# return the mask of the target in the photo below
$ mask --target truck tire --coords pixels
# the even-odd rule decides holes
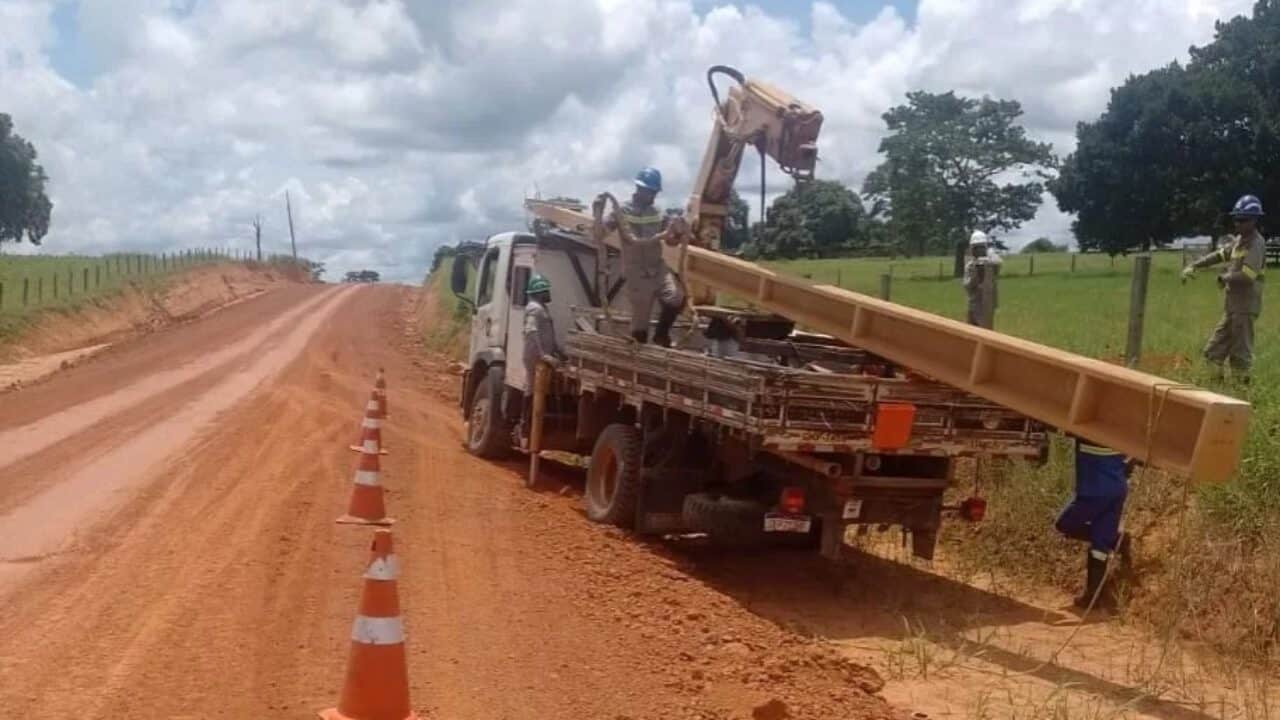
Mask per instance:
[[[631,425],[616,423],[607,426],[597,439],[591,455],[584,496],[586,514],[591,521],[623,527],[633,527],[640,490],[642,463],[642,436],[639,430]]]
[[[484,376],[479,378],[468,413],[467,444],[468,451],[477,456],[488,459],[498,459],[509,456],[511,452],[510,438],[511,426],[503,419],[500,401],[504,380],[504,366],[496,365],[488,368]]]
[[[716,493],[701,492],[685,496],[683,507],[683,517],[686,527],[693,531],[706,533],[710,542],[718,546],[736,548],[757,548],[766,545],[768,539],[764,529],[764,519],[767,509],[765,505],[753,500],[734,498]]]

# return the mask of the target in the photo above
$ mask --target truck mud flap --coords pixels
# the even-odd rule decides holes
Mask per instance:
[[[642,534],[673,534],[687,531],[683,518],[683,505],[685,496],[701,489],[702,473],[678,469],[657,468],[645,470],[642,476],[642,485],[636,512],[635,531]]]

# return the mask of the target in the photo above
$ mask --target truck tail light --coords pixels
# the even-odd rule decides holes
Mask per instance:
[[[806,504],[804,488],[795,486],[789,486],[782,489],[779,504],[780,509],[785,513],[790,514],[803,514]]]
[[[985,517],[987,506],[987,501],[979,497],[972,497],[963,501],[960,506],[961,515],[967,520],[973,522],[981,522]]]

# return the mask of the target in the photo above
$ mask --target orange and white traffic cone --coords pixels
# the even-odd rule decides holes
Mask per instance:
[[[378,449],[372,442],[366,442],[362,448],[359,462],[354,477],[354,483],[347,513],[337,519],[337,523],[354,524],[390,525],[395,521],[386,516],[383,488],[380,483],[380,466]]]
[[[383,368],[379,368],[375,382],[375,394],[379,397],[381,418],[385,418],[389,415],[387,397],[385,376]]]
[[[361,433],[358,442],[349,446],[350,451],[362,452],[368,443],[373,443],[374,451],[381,455],[387,455],[388,451],[382,446],[381,431],[381,422],[376,401],[371,399],[366,406],[366,411],[361,424]]]
[[[318,714],[325,720],[417,720],[418,716],[411,710],[404,635],[396,581],[398,576],[399,564],[393,551],[391,531],[384,529],[375,530],[371,551],[371,559],[363,576],[365,580],[357,616],[352,627],[352,641],[344,685],[337,707],[322,711]]]

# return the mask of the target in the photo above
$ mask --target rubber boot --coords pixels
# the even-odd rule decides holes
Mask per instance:
[[[1074,605],[1081,610],[1087,609],[1091,606],[1096,609],[1107,608],[1113,604],[1104,584],[1107,568],[1107,559],[1096,557],[1091,550],[1087,558],[1087,573],[1086,584],[1083,594],[1074,600]]]
[[[671,347],[670,331],[679,314],[679,308],[663,306],[660,311],[659,317],[654,335],[654,340],[655,344],[665,347]]]
[[[648,334],[646,330],[638,330],[632,332],[631,337],[637,342],[641,344],[647,343],[648,339]]]

